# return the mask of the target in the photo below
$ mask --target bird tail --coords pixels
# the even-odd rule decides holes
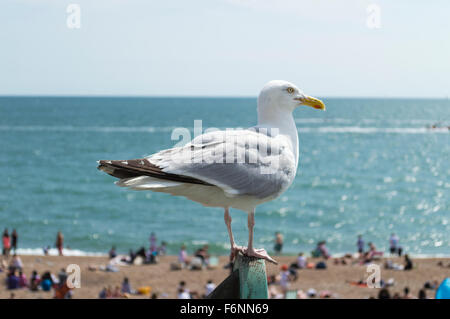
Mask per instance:
[[[98,169],[114,177],[121,179],[117,184],[120,186],[134,187],[132,185],[137,186],[133,183],[138,183],[147,185],[151,184],[166,185],[165,187],[169,187],[183,183],[193,184],[210,185],[209,183],[198,179],[187,176],[164,172],[159,166],[152,164],[146,157],[141,159],[125,160],[124,161],[116,160],[102,160],[98,161]],[[130,180],[134,178],[134,182]],[[135,179],[141,177],[141,179]],[[143,177],[149,177],[146,179]],[[126,181],[122,181],[123,178]]]
[[[169,180],[162,179],[150,176],[150,172],[141,171],[136,165],[135,161],[143,161],[141,160],[117,161],[110,161],[102,160],[98,162],[98,169],[112,176],[121,179],[115,182],[115,184],[121,187],[128,187],[137,190],[151,189],[171,187],[180,185],[181,183]]]

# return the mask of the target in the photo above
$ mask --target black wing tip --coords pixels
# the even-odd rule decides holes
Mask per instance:
[[[108,166],[107,163],[108,162],[112,162],[110,161],[103,160],[99,160],[97,161],[96,161],[98,165],[97,164],[97,169],[99,170],[103,170],[101,169],[104,168]]]
[[[100,160],[98,163],[97,169],[102,171],[112,176],[120,179],[127,178],[136,177],[142,175],[140,172],[135,171],[131,168],[125,167],[121,167],[117,165],[117,162],[121,162],[119,161]]]
[[[110,175],[120,179],[142,176],[148,176],[164,180],[168,180],[193,184],[212,185],[204,181],[191,177],[163,172],[160,167],[151,163],[147,160],[141,159],[134,159],[132,160],[127,160],[123,161],[117,160],[101,160],[96,162],[99,164],[96,168]]]

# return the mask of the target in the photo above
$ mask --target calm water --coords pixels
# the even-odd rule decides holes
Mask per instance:
[[[178,141],[171,140],[172,129],[178,126],[192,128],[195,119],[203,119],[203,128],[249,127],[256,123],[256,99],[188,98],[0,98],[0,227],[17,228],[22,252],[32,252],[46,245],[53,245],[57,230],[63,231],[67,245],[83,252],[105,252],[114,244],[121,253],[148,243],[149,232],[155,232],[159,240],[167,240],[170,253],[176,253],[182,242],[191,249],[207,242],[215,253],[227,253],[228,238],[221,209],[207,208],[187,200],[164,194],[126,190],[113,185],[114,178],[96,170],[96,160],[137,158],[172,146]],[[295,183],[279,199],[257,207],[255,238],[257,245],[272,251],[274,231],[281,231],[285,236],[284,252],[293,254],[302,251],[310,252],[317,240],[326,239],[332,253],[354,252],[357,233],[363,234],[366,242],[373,241],[379,249],[387,249],[389,233],[396,232],[402,245],[411,254],[450,255],[450,132],[445,129],[430,130],[426,127],[438,122],[450,126],[450,100],[325,99],[327,113],[306,108],[296,109],[295,116],[300,136],[300,163]],[[234,236],[241,245],[247,243],[246,213],[232,210]]]

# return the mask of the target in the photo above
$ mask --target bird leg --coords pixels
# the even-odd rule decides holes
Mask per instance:
[[[227,207],[226,206],[224,216],[225,224],[226,224],[230,240],[231,248],[230,259],[232,262],[239,251],[242,252],[244,251],[243,247],[235,245],[234,238],[232,232],[231,225],[232,219],[229,213],[229,208]]]
[[[254,249],[253,246],[253,231],[255,223],[254,215],[254,211],[252,211],[248,213],[248,222],[249,236],[248,247],[244,250],[245,255],[262,259],[264,259],[275,264],[279,263],[269,256],[265,249]]]

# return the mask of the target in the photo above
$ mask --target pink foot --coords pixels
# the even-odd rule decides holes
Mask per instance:
[[[243,252],[246,256],[253,257],[261,259],[264,259],[275,264],[278,264],[278,262],[268,255],[268,254],[265,249],[253,249],[249,250],[248,248],[244,248],[244,252]]]

